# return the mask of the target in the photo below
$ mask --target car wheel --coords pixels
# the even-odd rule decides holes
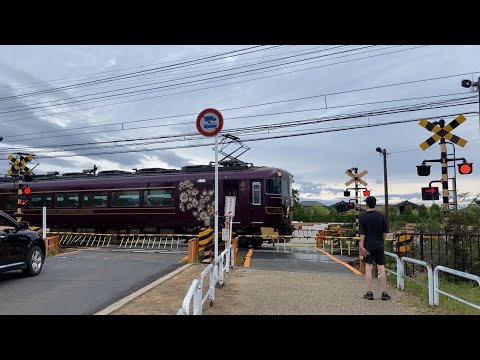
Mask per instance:
[[[28,276],[35,276],[39,274],[41,272],[43,264],[44,257],[40,247],[36,246],[33,246],[30,250],[27,257],[27,266],[25,270],[23,270],[23,273]]]

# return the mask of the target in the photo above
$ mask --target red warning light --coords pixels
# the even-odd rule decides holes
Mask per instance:
[[[23,194],[30,195],[31,193],[31,188],[27,187],[25,188],[24,188],[23,192],[25,193]]]
[[[461,163],[463,164],[458,164],[458,169],[460,174],[471,174],[473,169],[472,163]]]
[[[25,206],[26,206],[27,202],[25,200],[21,200],[23,201],[20,201],[20,205]]]
[[[368,190],[364,190],[363,193],[364,196],[370,196],[370,191]]]

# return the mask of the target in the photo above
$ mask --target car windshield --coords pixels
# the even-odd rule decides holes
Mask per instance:
[[[16,227],[18,227],[18,225],[15,220],[8,215],[3,212],[0,211],[0,226]]]

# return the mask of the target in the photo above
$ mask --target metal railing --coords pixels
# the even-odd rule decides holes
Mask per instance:
[[[219,256],[202,271],[198,278],[193,280],[191,285],[182,303],[182,307],[177,311],[177,315],[190,315],[190,304],[193,297],[193,315],[202,315],[202,307],[208,298],[212,307],[215,299],[215,286],[218,282],[219,286],[223,288],[224,282],[224,272],[229,272],[230,266],[233,262],[231,258],[231,253],[233,253],[233,245],[230,244]],[[203,293],[203,284],[204,280],[207,275],[209,275],[209,284],[208,289],[204,295]]]
[[[402,289],[403,291],[405,285],[404,281],[406,277],[405,276],[405,268],[404,263],[407,262],[419,265],[424,266],[427,268],[428,278],[428,285],[429,301],[429,305],[433,305],[434,304],[433,293],[433,278],[432,265],[424,261],[419,260],[406,257],[403,257],[399,260],[401,260],[401,267],[402,271],[400,279],[401,279],[400,284],[400,289]],[[414,280],[412,279],[408,279],[412,281]],[[419,284],[423,285],[425,284],[421,283]],[[398,284],[398,280],[397,278],[397,282]]]
[[[60,236],[59,244],[65,246],[105,247],[110,247],[114,245],[118,246],[119,249],[124,248],[167,250],[175,250],[177,251],[185,245],[187,239],[196,235],[188,234],[109,234],[81,233],[60,232],[56,233],[52,233]]]
[[[480,234],[471,233],[455,234],[414,232],[404,233],[412,236],[411,249],[409,246],[408,257],[415,258],[430,263],[434,266],[440,265],[462,271],[480,275]]]
[[[393,271],[385,267],[385,271],[396,275],[397,279],[397,288],[402,289],[403,289],[402,285],[403,277],[402,279],[403,272],[403,268],[402,263],[398,255],[390,252],[384,251],[385,255],[392,257],[396,259],[396,272]]]
[[[433,288],[434,298],[434,304],[438,306],[439,304],[439,292],[449,297],[480,310],[480,306],[469,302],[439,289],[439,277],[438,275],[440,271],[446,272],[457,276],[469,279],[475,281],[480,285],[480,277],[475,275],[470,274],[442,266],[436,266],[434,272]]]
[[[407,262],[423,266],[427,268],[428,280],[429,305],[439,305],[439,293],[441,293],[456,300],[478,309],[480,310],[480,306],[469,302],[439,289],[439,272],[441,271],[461,277],[475,281],[480,285],[480,276],[475,275],[463,272],[443,266],[437,266],[433,269],[432,265],[424,261],[419,260],[407,257],[400,257],[396,254],[390,252],[384,251],[385,255],[395,258],[397,267],[396,272],[386,268],[385,269],[388,273],[396,274],[397,278],[397,288],[403,290],[405,287],[405,280],[406,278],[412,281],[418,282],[405,276],[405,263]],[[424,282],[419,284],[424,285]]]

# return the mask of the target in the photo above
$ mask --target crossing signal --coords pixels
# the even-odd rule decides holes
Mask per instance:
[[[347,208],[349,209],[353,209],[354,207],[354,203],[350,202],[347,203]]]
[[[350,195],[350,191],[346,190],[345,192],[344,190],[344,196],[349,197]]]
[[[460,174],[471,174],[473,170],[473,168],[472,163],[461,163],[463,164],[458,164],[458,169]]]
[[[27,185],[26,185],[22,182],[19,183],[18,194],[18,205],[21,206],[25,207],[27,205],[31,192],[31,188]]]
[[[420,176],[429,176],[430,174],[430,165],[426,165],[422,164],[417,166],[417,174]]]
[[[363,193],[364,196],[370,196],[370,191],[368,190],[364,190]]]
[[[439,192],[438,187],[422,187],[422,200],[439,200]]]

